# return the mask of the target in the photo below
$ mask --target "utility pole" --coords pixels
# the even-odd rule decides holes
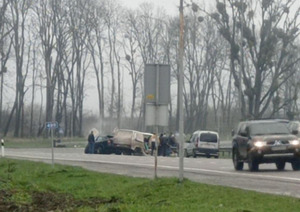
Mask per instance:
[[[183,64],[184,44],[184,26],[183,5],[183,0],[180,0],[180,9],[179,7],[180,15],[180,30],[179,51],[179,75],[178,90],[178,94],[179,120],[179,170],[179,181],[182,182],[184,177],[184,173],[183,175],[184,169],[183,167],[184,163],[183,151],[184,139],[183,137],[184,127],[183,104]]]
[[[244,71],[244,52],[243,41],[244,31],[243,14],[242,14],[244,11],[244,4],[243,0],[241,0],[242,6],[242,8],[240,12],[239,11],[239,15],[241,26],[241,45],[241,61],[239,75],[239,104],[240,114],[240,118],[242,121],[245,117],[244,116],[243,105],[242,82],[242,74]]]

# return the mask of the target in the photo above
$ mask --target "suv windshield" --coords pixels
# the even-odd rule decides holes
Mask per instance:
[[[273,122],[275,123],[269,122],[271,123],[258,123],[252,124],[249,126],[250,130],[250,135],[262,135],[279,134],[288,134],[290,133],[286,124],[277,122],[279,123]]]
[[[202,133],[200,136],[200,141],[211,142],[216,143],[217,141],[217,136],[216,134],[208,133]]]

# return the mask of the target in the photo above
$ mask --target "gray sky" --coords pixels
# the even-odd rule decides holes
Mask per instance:
[[[135,9],[137,9],[141,3],[147,2],[152,3],[156,6],[154,7],[161,7],[165,8],[167,13],[171,16],[175,16],[179,15],[179,10],[180,0],[119,0],[122,5],[128,8]],[[184,0],[184,6],[193,2],[197,3],[200,7],[207,9],[214,7],[216,3],[216,0]]]
[[[154,4],[156,6],[165,8],[170,14],[168,15],[175,15],[179,13],[179,8],[178,10],[180,0],[119,0],[123,6],[134,9],[138,8],[141,3],[146,2],[150,2]],[[191,0],[185,0],[185,2],[189,2]]]

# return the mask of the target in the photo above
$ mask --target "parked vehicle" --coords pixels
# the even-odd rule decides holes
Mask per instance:
[[[212,156],[216,158],[220,157],[219,156],[219,136],[217,132],[213,131],[204,131],[198,130],[200,131],[195,131],[192,135],[190,140],[185,146],[185,151],[184,149],[186,156],[190,156],[191,153],[193,157],[202,156],[210,157]]]
[[[149,137],[153,134],[132,130],[123,129],[119,129],[114,132],[114,136],[112,140],[113,142],[114,147],[123,154],[130,155],[144,155],[148,153],[150,151],[147,149],[147,145],[145,145],[145,137]]]
[[[193,142],[192,144],[190,140],[188,142],[187,140],[184,144],[184,157],[187,157],[194,156],[194,150],[195,146]]]
[[[141,132],[133,130],[120,129],[114,131],[114,135],[113,136],[109,135],[105,136],[97,136],[98,132],[96,135],[94,150],[95,155],[96,154],[114,154],[135,155],[145,155],[149,153],[150,152],[148,144],[147,139],[153,135],[150,133]],[[83,152],[88,153],[88,143]]]
[[[94,153],[95,154],[120,154],[122,153],[115,148],[111,139],[114,137],[109,135],[108,135],[106,136],[96,136],[95,140]],[[89,150],[88,144],[87,144],[84,151],[87,154]]]
[[[240,122],[238,126],[237,131],[233,133],[232,148],[232,157],[234,168],[237,170],[242,170],[245,162],[248,163],[249,169],[251,171],[257,171],[259,168],[259,164],[264,163],[275,163],[278,170],[284,170],[286,162],[290,162],[292,166],[293,170],[300,170],[300,142],[296,135],[299,131],[295,130],[291,133],[289,129],[286,121],[276,120],[256,120],[250,121]]]

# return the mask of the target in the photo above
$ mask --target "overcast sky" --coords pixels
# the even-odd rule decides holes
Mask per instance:
[[[175,15],[179,13],[179,4],[180,0],[120,0],[121,4],[125,6],[126,7],[134,9],[138,8],[141,3],[146,2],[150,2],[159,7],[162,7],[166,9],[166,11],[170,13],[169,15]],[[191,0],[188,0],[184,2],[188,2]]]
[[[133,9],[134,9],[138,8],[140,4],[144,2],[148,2],[152,3],[156,6],[165,8],[168,15],[175,16],[179,15],[179,8],[180,0],[119,0],[123,6]],[[193,2],[197,3],[200,7],[205,8],[210,8],[216,4],[216,0],[184,0],[184,5]]]

